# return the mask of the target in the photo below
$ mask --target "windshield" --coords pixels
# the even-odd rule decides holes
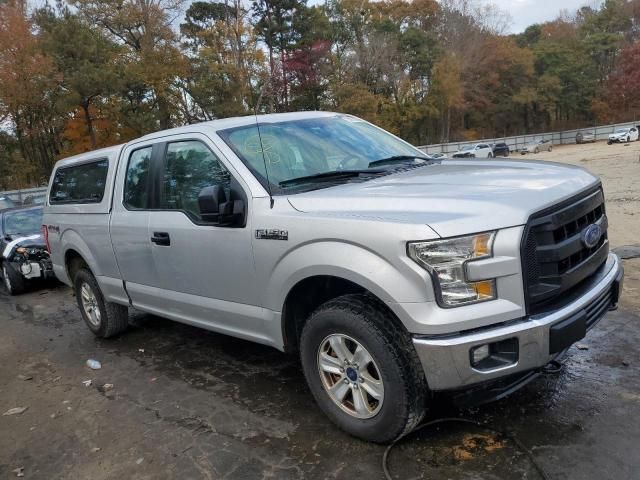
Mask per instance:
[[[15,205],[13,201],[6,197],[0,197],[0,209],[4,209],[13,207]]]
[[[628,129],[619,129],[614,133],[627,133],[628,131]]]
[[[224,141],[228,144],[262,184],[267,188],[267,177],[273,193],[282,193],[284,187],[295,185],[291,180],[335,172],[372,169],[379,170],[379,166],[369,166],[374,162],[392,157],[409,157],[402,161],[410,163],[413,157],[425,158],[426,154],[365,121],[349,116],[334,116],[281,122],[260,124],[259,133],[255,124],[223,130],[218,132]],[[334,179],[337,182],[348,181],[348,175]],[[265,163],[269,171],[265,171]],[[329,186],[325,181],[323,186]]]
[[[469,146],[465,146],[461,148],[461,151],[466,151],[473,150],[475,148],[474,145],[467,145]]]
[[[43,208],[37,208],[35,209],[14,211],[5,213],[3,217],[3,226],[4,234],[13,236],[19,234],[25,235],[28,234],[35,234],[40,233],[43,213]]]

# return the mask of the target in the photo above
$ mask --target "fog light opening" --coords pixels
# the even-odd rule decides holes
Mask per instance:
[[[469,352],[470,356],[470,363],[473,368],[480,371],[487,371],[494,370],[514,365],[518,362],[519,352],[519,343],[517,337],[504,340],[478,345],[471,348]]]

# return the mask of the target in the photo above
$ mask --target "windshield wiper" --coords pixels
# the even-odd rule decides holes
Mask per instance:
[[[387,170],[379,169],[360,169],[356,170],[342,170],[325,172],[317,174],[295,178],[286,180],[279,182],[279,186],[282,187],[306,183],[321,182],[329,182],[335,180],[346,179],[360,176],[366,174],[374,174],[385,173]]]
[[[398,155],[392,156],[387,158],[376,160],[369,163],[368,167],[373,167],[390,163],[405,162],[408,160],[417,160],[432,161],[433,159],[429,157],[418,156],[414,155]]]

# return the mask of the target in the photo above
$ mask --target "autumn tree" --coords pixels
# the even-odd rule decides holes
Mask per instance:
[[[88,142],[79,141],[82,137],[75,139],[74,144],[85,144],[83,148],[71,150],[75,152],[87,150],[113,143],[114,138],[104,137],[104,132],[100,132],[100,138],[97,137],[94,115],[109,98],[118,91],[120,76],[115,60],[118,49],[100,30],[93,28],[82,19],[65,8],[58,17],[51,8],[43,8],[36,13],[37,24],[40,29],[43,51],[53,62],[61,76],[61,86],[64,93],[61,99],[70,111],[80,109]]]

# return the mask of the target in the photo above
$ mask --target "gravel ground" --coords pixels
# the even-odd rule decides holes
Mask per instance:
[[[353,439],[333,427],[317,409],[308,392],[297,359],[268,348],[145,315],[131,313],[131,331],[110,341],[96,340],[83,324],[70,290],[61,286],[46,286],[15,298],[0,294],[0,413],[16,407],[28,408],[22,414],[0,415],[0,478],[57,479],[176,479],[273,479],[382,478],[381,460],[384,448]],[[561,374],[545,375],[512,396],[484,407],[458,411],[445,396],[437,399],[428,418],[454,415],[479,420],[518,437],[553,479],[640,479],[640,393],[640,350],[640,307],[636,294],[640,284],[640,259],[624,260],[627,273],[621,309],[608,315],[580,345],[571,349]],[[538,479],[530,461],[508,438],[475,427],[447,425],[419,432],[398,445],[389,461],[395,478]],[[607,197],[612,247],[639,244],[640,141],[627,146],[601,144],[555,148],[553,152],[513,159],[550,159],[584,166],[602,176]],[[102,369],[93,371],[84,366],[89,357],[102,361]]]

